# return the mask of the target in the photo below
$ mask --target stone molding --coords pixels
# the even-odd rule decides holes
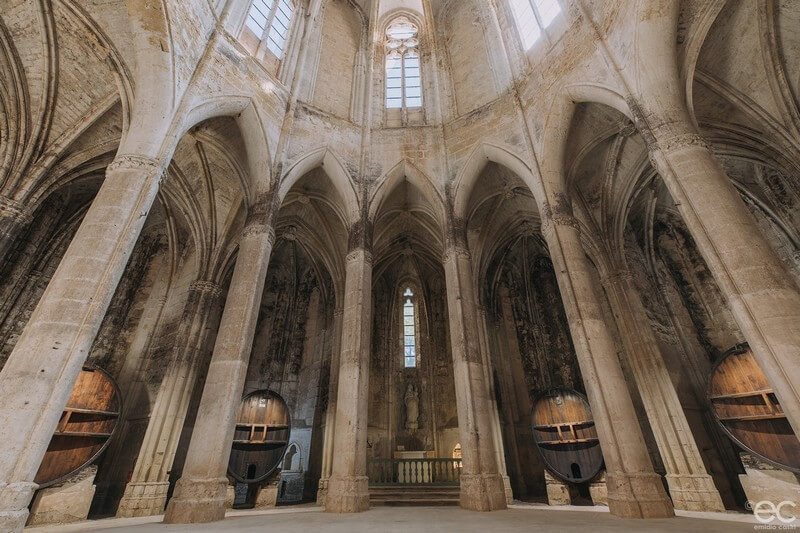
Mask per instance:
[[[127,154],[117,155],[111,163],[106,167],[106,172],[111,172],[127,170],[131,170],[144,171],[155,174],[164,171],[162,164],[158,160],[144,156]]]
[[[580,232],[580,224],[578,220],[574,215],[561,213],[555,213],[542,218],[542,232],[547,233],[552,231],[557,227],[570,227]]]
[[[264,222],[251,222],[246,224],[242,232],[242,238],[245,238],[255,236],[262,236],[266,235],[269,246],[273,246],[276,238],[275,230],[272,224]]]
[[[668,134],[659,134],[657,130],[655,133],[655,145],[651,147],[651,151],[659,151],[665,154],[669,154],[675,150],[693,147],[697,147],[712,151],[711,147],[705,139],[700,135],[696,133]]]
[[[460,258],[471,262],[471,254],[468,248],[464,245],[457,244],[453,245],[451,244],[445,251],[442,257],[443,263],[447,263]]]
[[[368,264],[373,264],[373,255],[371,251],[366,249],[367,248],[356,248],[350,251],[346,256],[346,263],[351,263],[361,261]]]
[[[601,273],[601,281],[605,284],[625,287],[633,283],[633,274],[626,268],[616,268],[608,272],[608,271]]]
[[[196,280],[189,285],[189,290],[201,294],[207,294],[216,299],[222,295],[222,289],[216,282],[205,280]]]
[[[25,209],[25,204],[8,197],[0,196],[0,218],[4,218],[13,222],[18,225],[26,225],[32,221],[33,215]]]

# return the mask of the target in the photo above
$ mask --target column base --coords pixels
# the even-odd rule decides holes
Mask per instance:
[[[167,498],[168,491],[170,486],[169,482],[130,482],[126,487],[115,516],[128,518],[132,517],[155,516],[163,513]]]
[[[505,475],[501,475],[502,478],[506,500],[507,505],[513,504],[514,499],[514,495],[509,476]]]
[[[465,509],[479,511],[491,511],[507,509],[505,486],[502,477],[498,474],[461,474],[460,479],[460,506]]]
[[[546,485],[547,503],[551,506],[564,506],[571,505],[572,501],[572,496],[568,485],[563,481],[555,477],[545,468],[544,474]]]
[[[608,506],[608,491],[605,471],[603,471],[594,479],[589,484],[589,493],[593,504],[597,506]]]
[[[163,522],[170,524],[206,523],[223,520],[225,516],[225,505],[228,482],[227,478],[213,479],[193,479],[181,478],[177,483],[174,496],[168,503]]]
[[[318,486],[317,496],[316,500],[316,504],[324,508],[326,500],[328,488],[328,484],[329,478],[320,478]]]
[[[666,479],[669,487],[669,491],[675,509],[694,511],[724,512],[725,508],[719,493],[710,475],[667,475]]]
[[[328,480],[328,488],[325,503],[325,509],[327,512],[340,513],[353,513],[365,511],[369,509],[369,497],[368,478],[365,476],[355,476],[341,477],[334,475]]]
[[[611,513],[617,516],[625,518],[668,518],[674,516],[674,508],[665,490],[660,476],[654,473],[645,473],[629,474],[622,472],[606,472],[606,479],[608,494],[608,505]]]
[[[259,487],[254,507],[256,509],[275,508],[277,504],[278,492],[278,481],[274,481]]]
[[[0,531],[13,533],[22,532],[28,518],[29,514],[28,506],[38,485],[31,482],[18,482],[14,483],[0,483]]]
[[[82,521],[87,519],[95,492],[94,480],[98,469],[97,465],[91,465],[62,483],[40,490],[35,495],[30,508],[30,513],[27,524],[29,526],[40,526],[54,524],[64,524]]]

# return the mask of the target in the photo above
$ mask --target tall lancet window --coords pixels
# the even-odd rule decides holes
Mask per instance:
[[[390,24],[386,32],[386,107],[390,109],[409,108],[418,108],[422,106],[421,65],[419,49],[418,27],[405,17],[399,17]]]
[[[523,47],[526,50],[530,49],[539,39],[545,31],[561,12],[562,10],[559,0],[509,0],[511,9],[514,17]]]
[[[253,0],[246,21],[247,26],[267,47],[279,60],[283,57],[294,8],[291,0]]]
[[[404,368],[415,368],[417,365],[417,345],[416,322],[416,315],[414,297],[413,292],[409,286],[403,293],[402,315],[403,323]]]

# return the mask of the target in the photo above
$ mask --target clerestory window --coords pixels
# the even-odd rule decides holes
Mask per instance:
[[[386,56],[385,60],[386,76],[386,107],[390,109],[411,108],[418,108],[422,106],[421,67],[417,26],[405,17],[399,17],[388,26],[386,33]]]
[[[558,0],[509,0],[511,9],[516,23],[521,42],[525,50],[529,49],[538,41],[545,31],[552,23],[561,12],[562,8]]]
[[[246,25],[266,46],[279,60],[283,58],[294,8],[291,0],[253,0],[246,21]]]
[[[404,362],[405,368],[415,368],[417,365],[417,345],[416,322],[416,315],[414,297],[413,292],[409,286],[403,293],[402,305]]]

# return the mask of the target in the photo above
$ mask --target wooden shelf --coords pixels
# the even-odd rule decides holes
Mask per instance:
[[[755,397],[762,396],[765,394],[774,394],[774,390],[770,388],[771,389],[764,389],[752,391],[736,393],[717,395],[709,397],[712,400],[736,399],[740,398]]]
[[[534,429],[538,430],[555,429],[566,427],[566,428],[573,427],[585,426],[594,425],[594,420],[584,420],[582,421],[568,422],[553,424],[534,425]]]
[[[288,441],[268,440],[261,441],[243,440],[234,440],[232,444],[260,446],[265,445],[275,445],[282,446],[288,444]]]
[[[115,417],[120,415],[120,413],[116,411],[107,411],[88,409],[68,407],[64,409],[65,414],[67,412],[75,414],[99,415],[102,416],[113,416]]]
[[[599,442],[598,438],[584,438],[576,439],[560,440],[540,441],[539,444],[544,445],[566,445],[577,444],[592,443]]]
[[[274,430],[278,430],[287,429],[290,427],[287,425],[267,425],[263,424],[243,423],[237,423],[236,426],[238,428],[251,428],[256,427],[261,428],[265,428],[269,431]]]
[[[767,414],[763,414],[749,415],[726,417],[722,417],[718,420],[723,421],[751,421],[766,420],[785,419],[786,415],[783,413],[771,413]]]
[[[112,433],[83,432],[70,431],[56,431],[53,436],[78,437],[105,438],[110,438]]]

